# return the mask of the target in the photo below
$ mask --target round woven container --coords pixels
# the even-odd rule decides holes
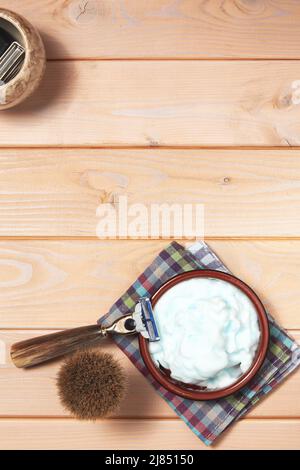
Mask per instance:
[[[12,80],[5,84],[0,84],[0,110],[10,108],[20,103],[30,95],[32,94],[39,84],[42,78],[45,69],[46,59],[44,46],[40,36],[36,29],[23,17],[15,13],[5,9],[0,8],[0,27],[10,34],[15,40],[25,48],[25,59],[19,72]]]

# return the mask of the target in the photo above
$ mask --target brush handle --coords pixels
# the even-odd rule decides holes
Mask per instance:
[[[96,324],[67,330],[30,339],[13,344],[11,348],[11,358],[16,367],[21,368],[27,368],[55,358],[77,350],[79,347],[95,345],[98,341],[106,335],[106,330],[99,325]]]

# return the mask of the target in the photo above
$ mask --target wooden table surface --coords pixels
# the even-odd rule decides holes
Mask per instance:
[[[0,447],[4,449],[58,448],[127,449],[152,448],[205,450],[204,446],[156,393],[122,353],[110,342],[103,346],[121,360],[129,376],[129,393],[117,416],[94,423],[79,422],[69,417],[61,407],[56,393],[55,380],[59,362],[27,371],[16,370],[10,362],[9,349],[12,342],[54,330],[93,323],[113,302],[165,244],[165,240],[98,240],[96,236],[96,209],[99,204],[112,201],[120,194],[127,195],[130,202],[202,202],[205,206],[205,234],[208,241],[234,273],[254,287],[276,319],[300,340],[300,126],[300,3],[292,0],[237,1],[205,0],[2,0],[0,5],[24,14],[40,30],[46,45],[48,64],[45,79],[34,97],[19,107],[0,113]],[[300,374],[299,370],[216,442],[212,449],[300,448]]]

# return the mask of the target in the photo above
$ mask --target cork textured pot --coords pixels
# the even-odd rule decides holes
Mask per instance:
[[[256,309],[261,335],[256,354],[250,369],[235,382],[226,388],[215,390],[209,390],[193,385],[185,384],[174,380],[169,376],[170,372],[166,370],[161,370],[157,368],[153,361],[148,348],[148,340],[139,334],[139,344],[141,354],[146,366],[157,382],[169,391],[179,396],[193,400],[212,400],[227,396],[239,390],[243,387],[253,378],[260,368],[265,358],[267,352],[269,340],[269,327],[267,315],[264,306],[256,294],[249,286],[239,279],[234,276],[223,272],[210,270],[194,270],[178,275],[168,281],[152,296],[151,301],[153,308],[159,299],[165,292],[176,284],[195,277],[216,278],[231,283],[245,293],[251,301]]]
[[[10,108],[20,103],[33,93],[39,84],[44,73],[46,61],[45,49],[41,38],[36,29],[24,18],[16,13],[0,8],[0,27],[10,32],[13,37],[25,48],[25,59],[21,69],[17,75],[12,80],[5,84],[0,86],[0,110]]]

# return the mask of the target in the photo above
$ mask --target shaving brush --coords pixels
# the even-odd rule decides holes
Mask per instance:
[[[115,360],[111,354],[101,352],[95,349],[82,349],[67,358],[61,367],[57,379],[57,383],[59,395],[62,405],[75,417],[82,420],[93,420],[113,414],[118,408],[125,394],[126,388],[126,380],[124,372],[118,361]]]

